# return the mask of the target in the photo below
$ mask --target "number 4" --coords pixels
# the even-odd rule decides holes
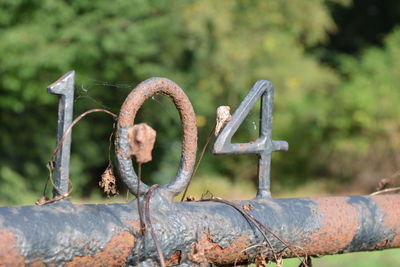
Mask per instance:
[[[273,86],[271,82],[262,80],[256,82],[248,94],[237,109],[230,120],[216,139],[213,149],[213,154],[258,154],[258,175],[259,183],[258,187],[257,198],[267,197],[271,197],[270,188],[270,175],[271,153],[275,151],[288,151],[288,143],[285,141],[272,141],[272,116],[274,92]],[[255,141],[247,143],[238,143],[232,144],[231,139],[252,108],[261,96],[260,117],[260,135]]]

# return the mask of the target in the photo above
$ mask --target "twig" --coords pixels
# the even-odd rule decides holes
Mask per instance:
[[[182,196],[181,201],[182,202],[184,201],[187,191],[194,175],[195,175],[200,164],[207,148],[209,143],[211,140],[214,134],[216,126],[216,122],[210,131],[205,143],[206,144],[204,144],[198,160],[195,166],[194,170],[191,175]]]
[[[211,201],[223,203],[229,205],[233,207],[241,213],[245,218],[250,219],[257,228],[263,235],[265,239],[272,251],[274,256],[275,260],[277,260],[276,254],[271,244],[268,239],[263,232],[259,227],[261,226],[263,228],[267,231],[274,237],[287,247],[305,266],[307,266],[306,262],[293,250],[292,251],[291,246],[274,233],[271,229],[266,226],[259,221],[253,216],[243,209],[238,205],[229,201],[219,198],[214,198],[210,199],[204,199],[199,201]]]
[[[49,179],[53,187],[58,193],[60,196],[67,197],[71,194],[73,189],[72,182],[69,178],[68,181],[68,183],[70,187],[69,191],[66,193],[61,191],[55,184],[53,178],[52,174],[53,176],[54,165],[54,161],[51,161],[51,163],[49,162],[47,166],[49,170],[49,175],[48,179]]]
[[[76,123],[78,122],[84,117],[89,114],[97,112],[103,112],[108,114],[114,117],[115,118],[119,117],[118,116],[112,112],[104,109],[92,109],[83,113],[76,118],[74,120],[69,126],[63,135],[58,144],[55,150],[52,155],[52,160],[61,147],[66,137],[70,132]]]
[[[215,198],[214,197],[213,193],[208,190],[204,193],[203,192],[200,198],[202,200],[211,199]],[[209,194],[209,198],[206,198],[206,196],[208,196]]]
[[[298,246],[294,245],[290,245],[292,246],[286,246],[281,250],[277,253],[280,254],[282,253],[287,249],[291,250],[293,252],[291,249],[292,248],[297,248],[303,252],[305,256],[304,255],[304,259],[308,257],[308,255],[306,251],[305,251],[303,247]],[[300,260],[299,257],[298,259]]]
[[[54,164],[55,164],[54,161],[49,161],[46,165],[47,170],[48,168],[49,173],[47,178],[45,184],[42,195],[44,198],[46,195],[48,182],[51,178],[53,174]],[[58,190],[58,188],[55,189]]]
[[[51,199],[49,199],[45,197],[42,196],[42,197],[38,199],[35,203],[37,205],[44,205],[58,201],[62,199],[66,199],[71,197],[64,195],[60,195]]]
[[[49,174],[46,182],[43,194],[35,203],[37,205],[43,205],[61,200],[62,199],[69,198],[71,193],[73,189],[72,182],[73,181],[69,180],[68,181],[70,185],[70,190],[66,193],[61,192],[57,187],[54,182],[52,176],[54,167],[54,163],[55,162],[51,161],[47,164],[48,171],[49,169]],[[59,195],[51,199],[50,199],[45,196],[47,185],[49,179],[52,185],[59,194]]]
[[[113,137],[115,133],[116,122],[114,122],[113,125],[111,133],[109,137],[108,156],[108,165],[107,167],[101,176],[101,180],[99,183],[99,185],[107,195],[107,197],[118,195],[119,193],[117,189],[116,177],[115,177],[113,169],[113,164],[111,158],[111,153],[112,143]]]
[[[144,219],[143,221],[143,216],[140,204],[140,191],[141,173],[141,167],[142,163],[140,161],[138,164],[138,176],[137,191],[136,198],[137,202],[138,210],[140,225],[140,232],[143,236],[144,234],[145,228]]]
[[[65,195],[65,193],[60,191],[59,189],[54,183],[53,178],[52,180],[54,165],[54,160],[57,153],[60,149],[66,137],[70,132],[76,123],[80,121],[82,118],[91,113],[98,112],[103,112],[108,114],[114,117],[115,118],[119,117],[118,116],[110,111],[103,109],[92,109],[83,113],[76,118],[74,120],[69,126],[59,141],[55,149],[52,154],[51,158],[47,165],[47,167],[49,170],[49,174],[44,186],[43,197],[45,197],[47,189],[47,185],[49,180],[51,181],[52,185],[57,192],[61,195]],[[110,159],[110,151],[109,153],[109,161]],[[111,144],[109,147],[109,152],[110,150]],[[71,183],[70,179],[68,183]],[[66,193],[69,195],[70,193],[71,192]],[[115,122],[113,127],[114,128],[115,126]],[[112,134],[109,138],[111,139]]]
[[[141,162],[139,162],[138,165],[138,177],[137,194],[136,198],[137,202],[138,211],[140,226],[140,232],[139,232],[142,237],[139,241],[140,242],[138,246],[138,262],[140,258],[140,246],[141,248],[144,242],[144,236],[146,229],[145,222],[144,224],[143,216],[140,204],[140,196],[139,194],[140,190],[141,172]],[[131,191],[127,190],[127,199],[128,197],[130,192]]]
[[[148,227],[150,230],[151,235],[154,242],[156,246],[157,251],[160,261],[160,263],[161,267],[165,267],[166,266],[164,257],[161,249],[160,244],[157,238],[153,229],[150,214],[150,201],[153,191],[159,186],[157,185],[152,185],[146,194],[145,199],[145,216],[148,223]]]
[[[243,216],[249,221],[257,228],[264,238],[268,245],[271,249],[273,253],[273,255],[276,261],[278,260],[271,243],[270,242],[268,238],[254,219],[255,218],[250,217],[242,208],[234,203],[231,202],[220,198],[212,198],[208,199],[202,199],[198,201],[210,201],[222,203],[230,206],[237,210]]]
[[[128,188],[126,194],[125,202],[129,202],[129,193],[130,193]]]
[[[252,246],[250,246],[246,248],[241,251],[240,252],[236,258],[234,264],[235,267],[237,265],[237,261],[241,254],[251,249],[258,247],[265,247],[265,244],[256,244]],[[270,248],[265,248],[268,250],[273,250]]]
[[[378,186],[376,189],[377,191],[381,191],[381,190],[385,189],[386,186],[390,184],[394,181],[394,178],[398,177],[400,174],[400,170],[398,170],[392,174],[388,177],[383,178],[379,181]]]
[[[370,196],[373,196],[378,195],[383,193],[392,192],[400,190],[400,187],[393,187],[395,188],[382,189],[384,190],[377,191],[375,192],[370,194]]]
[[[291,246],[278,236],[269,228],[260,222],[250,214],[245,211],[244,212],[249,216],[255,220],[260,226],[266,230],[272,235],[289,249],[304,265],[305,266],[307,266],[306,262],[300,258],[300,256],[293,250],[292,250]]]
[[[116,122],[114,122],[113,125],[113,129],[109,137],[109,144],[108,155],[109,165],[111,165],[112,167],[111,156],[112,141],[113,135],[114,137]]]
[[[305,257],[305,261],[300,264],[299,267],[312,267],[312,260],[310,256],[306,256],[308,257]]]

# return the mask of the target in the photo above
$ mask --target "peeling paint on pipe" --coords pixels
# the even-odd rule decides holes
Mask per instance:
[[[67,199],[58,202],[42,206],[0,207],[0,265],[24,265],[39,266],[45,264],[73,266],[98,266],[106,264],[112,266],[144,264],[158,265],[158,258],[155,246],[149,234],[140,237],[136,203],[100,205],[73,205]],[[299,256],[307,255],[312,256],[392,248],[400,247],[400,195],[387,195],[369,197],[363,196],[284,199],[267,199],[234,202],[241,206],[247,205],[253,207],[248,212],[288,243]],[[226,204],[210,202],[169,202],[156,191],[150,207],[153,225],[168,265],[209,263],[216,264],[226,264],[254,262],[260,251],[259,245],[263,243],[263,236],[236,210]],[[281,252],[282,258],[295,257],[294,253],[266,231],[266,234],[274,249]],[[272,251],[266,251],[264,255],[273,260]]]

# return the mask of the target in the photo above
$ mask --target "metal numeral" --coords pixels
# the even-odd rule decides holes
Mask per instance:
[[[57,144],[58,144],[72,121],[73,109],[74,85],[74,78],[75,74],[74,71],[70,71],[53,83],[54,84],[49,85],[47,89],[49,93],[59,95],[58,119],[57,126]],[[54,183],[56,187],[53,191],[54,197],[68,192],[69,180],[69,165],[70,157],[71,135],[71,130],[65,137],[61,147],[57,153],[54,172]]]
[[[288,151],[288,143],[285,141],[272,141],[272,116],[274,91],[272,83],[264,80],[261,80],[256,82],[248,94],[236,110],[231,119],[226,125],[214,143],[213,154],[258,154],[258,177],[259,181],[257,197],[270,197],[270,175],[271,153],[275,151]],[[231,143],[232,136],[233,136],[252,108],[261,96],[260,119],[260,135],[254,142],[244,143]]]

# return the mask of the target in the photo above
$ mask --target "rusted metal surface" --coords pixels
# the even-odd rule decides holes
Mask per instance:
[[[316,231],[310,233],[309,241],[305,240],[305,244],[314,252],[312,253],[317,255],[328,254],[334,254],[339,252],[336,248],[344,248],[351,242],[357,231],[359,218],[356,207],[348,204],[348,198],[342,197],[337,197],[336,201],[332,201],[328,198],[317,199],[314,201],[318,204],[317,209],[318,213],[324,214],[321,225],[323,226]],[[304,243],[299,243],[295,246],[302,246]],[[318,243],[313,243],[313,240],[318,240]],[[335,233],[335,237],[334,235],[328,233]]]
[[[171,96],[180,114],[183,127],[183,143],[181,162],[176,176],[170,184],[159,188],[142,184],[138,203],[99,205],[74,205],[67,198],[40,206],[0,207],[0,265],[13,266],[137,266],[157,266],[161,260],[167,266],[177,265],[188,266],[209,264],[222,265],[243,264],[291,257],[314,256],[400,247],[400,195],[354,196],[313,198],[272,199],[269,192],[269,158],[272,151],[287,149],[285,142],[271,140],[273,87],[271,83],[266,81],[257,82],[221,133],[214,148],[215,153],[256,153],[260,156],[259,167],[260,184],[257,198],[251,200],[230,202],[216,198],[189,202],[173,202],[171,197],[182,191],[188,182],[193,169],[196,153],[197,134],[193,108],[183,91],[174,83],[164,78],[152,78],[138,85],[125,101],[119,117],[116,145],[116,152],[122,178],[132,193],[136,193],[138,182],[130,157],[129,133],[134,125],[135,115],[145,100],[155,93],[164,93]],[[231,138],[259,96],[262,98],[260,139],[244,144],[230,144]],[[143,232],[140,223],[139,213],[145,213],[146,220]],[[259,222],[263,227],[255,226]]]
[[[25,264],[24,260],[24,256],[21,255],[21,251],[17,244],[17,240],[14,233],[5,229],[0,229],[0,265],[5,266],[21,266]]]
[[[157,93],[162,93],[170,96],[179,112],[181,120],[183,132],[182,151],[181,159],[178,171],[174,179],[168,184],[161,188],[165,194],[172,198],[175,195],[179,194],[185,187],[188,182],[195,163],[197,146],[197,131],[195,115],[192,105],[186,95],[180,87],[173,82],[165,78],[150,78],[137,86],[128,96],[122,106],[119,117],[118,124],[116,146],[116,152],[119,170],[122,178],[132,194],[136,195],[138,178],[134,170],[130,156],[129,145],[129,129],[134,126],[135,117],[139,109],[145,100]],[[150,187],[140,181],[140,195],[145,194]]]
[[[248,247],[249,239],[247,236],[241,236],[237,239],[232,242],[226,247],[221,247],[218,243],[213,241],[211,237],[208,234],[204,233],[194,245],[191,251],[188,256],[189,260],[198,263],[210,263],[214,264],[221,265],[231,264],[237,262],[248,262],[249,255],[245,252]]]
[[[0,236],[1,244],[0,265],[9,262],[7,257],[13,257],[12,264],[17,265],[16,259],[26,264],[64,264],[93,266],[92,263],[105,263],[109,262],[120,263],[126,262],[134,245],[134,238],[135,229],[132,224],[130,215],[134,212],[128,204],[108,205],[73,205],[65,199],[58,202],[42,206],[0,207],[0,232],[5,233]]]
[[[45,263],[99,266],[103,263],[116,266],[123,262],[133,265],[140,263],[158,265],[158,257],[155,245],[149,233],[140,236],[136,203],[101,205],[72,205],[67,199],[62,201],[44,206],[0,207],[0,249],[0,263],[15,262],[28,264],[41,262]],[[292,250],[287,249],[284,244],[265,231],[275,252],[283,257],[295,257],[294,251],[300,256],[310,255],[312,256],[400,247],[400,214],[398,210],[400,203],[400,195],[388,195],[371,197],[361,196],[288,199],[261,199],[235,202],[241,206],[251,206],[249,213],[289,244]],[[155,191],[150,206],[153,227],[168,265],[179,264],[198,264],[203,263],[226,264],[254,262],[260,254],[272,260],[274,259],[271,249],[267,248],[261,234],[239,213],[231,207],[221,203],[207,202],[169,202],[159,191]]]
[[[398,202],[397,202],[395,198],[376,198],[376,203],[377,207],[385,213],[384,221],[385,225],[394,229],[396,229],[396,234],[392,242],[396,244],[400,244],[400,221],[398,216],[396,215],[399,213],[400,209],[400,203]]]
[[[182,251],[180,250],[176,250],[169,259],[166,260],[166,265],[169,266],[177,265],[181,262],[182,258],[181,259],[182,253]]]
[[[111,238],[111,240],[106,244],[105,248],[94,256],[78,256],[74,257],[72,261],[67,263],[66,266],[123,266],[127,260],[128,256],[130,255],[131,251],[134,246],[134,242],[135,238],[129,231],[122,231]]]

